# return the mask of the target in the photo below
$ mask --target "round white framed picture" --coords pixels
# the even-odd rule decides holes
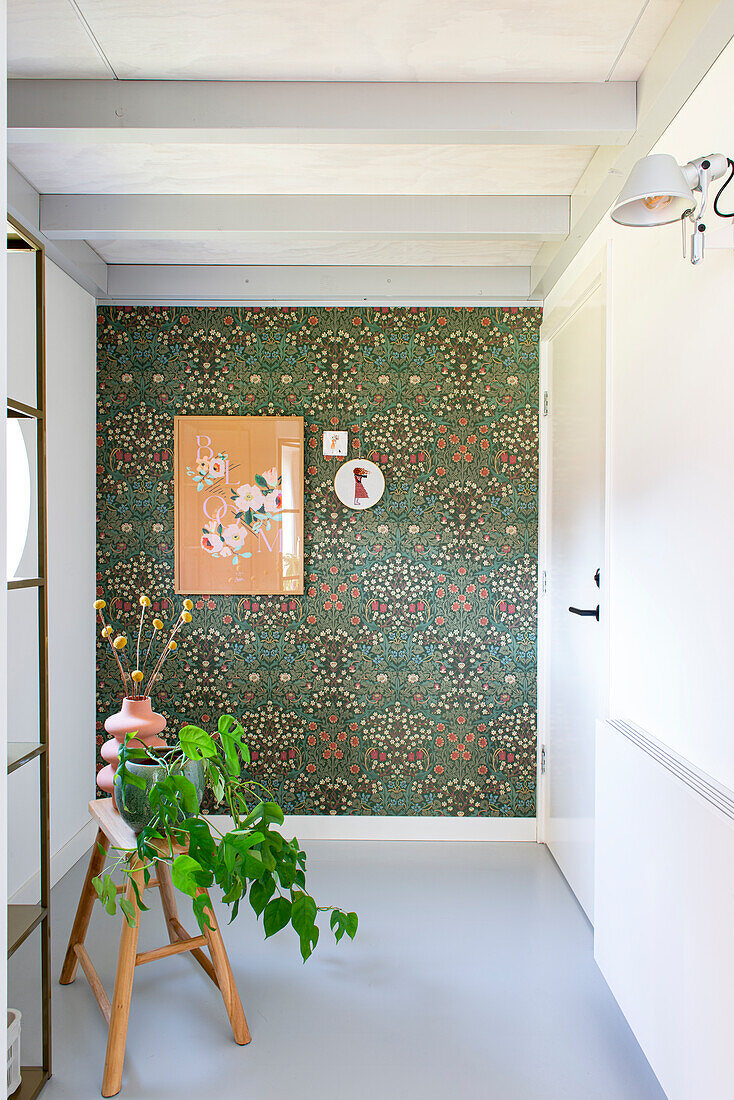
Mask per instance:
[[[382,497],[385,487],[385,481],[383,473],[375,463],[365,459],[355,459],[342,464],[335,475],[334,484],[336,495],[343,504],[351,509],[360,510],[374,506]]]

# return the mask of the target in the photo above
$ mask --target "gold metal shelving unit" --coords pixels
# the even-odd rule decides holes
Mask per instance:
[[[37,526],[37,576],[7,581],[8,592],[31,588],[37,589],[38,622],[39,738],[37,742],[9,741],[7,748],[7,771],[12,773],[33,760],[39,760],[40,874],[40,901],[36,905],[12,904],[8,905],[8,959],[33,934],[40,936],[40,987],[42,1036],[41,1043],[42,1065],[22,1067],[22,1081],[11,1100],[35,1100],[51,1074],[50,913],[49,751],[48,620],[46,582],[47,573],[46,520],[46,432],[44,415],[46,402],[45,341],[45,258],[43,246],[9,216],[8,221],[8,239],[10,248],[12,231],[14,241],[35,252],[36,328],[36,408],[8,397],[7,417],[33,420],[36,426]]]

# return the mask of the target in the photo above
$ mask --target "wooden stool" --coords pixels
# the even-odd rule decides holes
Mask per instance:
[[[137,953],[140,913],[132,883],[128,882],[125,895],[135,911],[134,926],[123,918],[112,1003],[108,998],[84,944],[94,904],[97,896],[91,880],[102,872],[109,847],[136,851],[136,836],[114,808],[112,799],[105,798],[89,802],[90,813],[98,826],[97,839],[92,852],[59,981],[64,985],[73,983],[79,963],[109,1027],[101,1096],[112,1097],[120,1092],[135,966],[183,952],[190,952],[221,992],[236,1042],[242,1045],[249,1043],[251,1038],[222,937],[212,908],[209,915],[214,928],[206,928],[203,935],[190,937],[179,921],[169,865],[162,861],[156,861],[157,877],[149,879],[148,888],[159,887],[170,943],[150,951]],[[133,876],[142,897],[145,888],[142,863],[135,854],[132,864]],[[159,851],[168,851],[165,842],[159,842]],[[174,846],[175,855],[186,849]],[[208,946],[210,958],[201,949]]]

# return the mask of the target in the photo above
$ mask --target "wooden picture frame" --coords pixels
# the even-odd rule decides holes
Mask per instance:
[[[181,594],[303,594],[304,426],[303,417],[255,416],[175,416],[174,427],[175,591]]]

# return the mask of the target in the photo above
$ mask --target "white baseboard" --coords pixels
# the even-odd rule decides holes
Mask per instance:
[[[536,842],[536,818],[421,817],[290,815],[285,818],[284,832],[303,841],[327,840],[338,841],[421,841],[504,842]],[[90,820],[51,857],[51,885],[55,885],[92,846],[97,826]],[[38,870],[17,890],[10,900],[16,902],[36,902],[39,894],[39,874]],[[232,821],[225,815],[212,815],[211,820],[222,828],[230,826]]]
[[[96,834],[96,824],[91,819],[51,856],[51,883],[52,887],[72,868],[77,861],[90,850]],[[40,892],[40,871],[36,871],[13,895],[9,900],[18,903],[37,903]]]
[[[421,817],[321,815],[287,815],[283,827],[286,835],[296,836],[302,841],[325,840],[403,841],[536,842],[536,818]],[[224,825],[230,820],[221,814],[211,819]]]

